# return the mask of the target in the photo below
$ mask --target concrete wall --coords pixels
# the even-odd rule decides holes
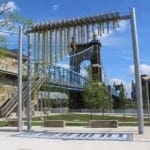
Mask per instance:
[[[7,57],[4,57],[4,58],[0,60],[0,70],[8,71],[14,73],[18,73],[18,62],[17,58],[9,57],[5,56]],[[23,70],[23,74],[26,75],[27,69],[26,65],[24,63],[22,66]]]

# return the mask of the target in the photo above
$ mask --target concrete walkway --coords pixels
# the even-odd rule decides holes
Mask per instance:
[[[35,127],[31,128],[35,131],[42,131],[46,130],[53,131],[62,131],[81,132],[79,131],[86,132],[104,132],[108,133],[117,132],[124,132],[133,133],[133,141],[100,141],[94,140],[96,141],[80,140],[62,140],[35,138],[26,138],[20,137],[22,138],[10,136],[16,134],[16,128],[2,127],[4,128],[0,128],[0,150],[150,150],[150,127],[145,127],[145,131],[144,135],[139,135],[137,131],[138,129],[135,127],[120,127],[116,129],[105,129],[93,128],[75,127],[55,128],[51,128]]]

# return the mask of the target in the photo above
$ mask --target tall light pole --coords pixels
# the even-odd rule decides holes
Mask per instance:
[[[144,134],[144,125],[143,108],[142,91],[141,84],[141,80],[139,68],[140,63],[139,58],[139,52],[138,41],[137,30],[136,21],[135,8],[132,8],[131,11],[131,30],[132,34],[133,50],[134,64],[135,72],[135,76],[136,92],[137,105],[138,109],[138,126],[139,134]]]

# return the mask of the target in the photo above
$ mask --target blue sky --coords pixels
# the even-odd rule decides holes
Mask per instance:
[[[25,0],[13,0],[14,4],[21,15],[27,18],[31,18],[35,23],[42,22],[46,22],[52,20],[56,20],[75,17],[91,15],[99,13],[99,14],[103,13],[107,13],[115,11],[119,11],[121,15],[125,15],[129,14],[131,7],[135,7],[136,11],[137,18],[137,22],[139,41],[140,54],[141,64],[140,68],[142,73],[150,74],[150,53],[149,49],[150,35],[150,1],[148,0],[33,0],[29,1]],[[132,43],[130,25],[129,21],[125,22],[120,22],[120,29],[116,31],[112,31],[111,34],[100,38],[102,45],[101,52],[103,65],[107,79],[110,83],[114,80],[122,80],[125,84],[129,91],[130,85],[132,79],[134,78],[133,73],[133,68]]]

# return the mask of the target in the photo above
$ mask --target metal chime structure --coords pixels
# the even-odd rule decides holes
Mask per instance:
[[[105,33],[109,33],[109,30],[118,28],[119,26],[119,21],[121,18],[118,12],[113,12],[115,13],[96,15],[94,16],[82,17],[74,19],[69,19],[52,22],[43,23],[39,24],[35,24],[30,30],[26,31],[26,33],[28,36],[28,55],[29,59],[28,64],[28,113],[28,130],[30,130],[31,126],[31,97],[32,85],[31,85],[33,78],[31,78],[32,74],[31,71],[32,67],[31,63],[31,59],[33,59],[34,65],[34,77],[39,77],[48,75],[47,69],[48,67],[56,64],[65,57],[69,55],[70,55],[71,58],[71,55],[77,54],[76,49],[72,48],[71,50],[71,39],[73,38],[74,43],[74,47],[77,44],[88,42],[93,39],[91,37],[97,30],[98,35],[101,36]],[[42,74],[40,73],[41,71],[42,69]],[[72,76],[71,79],[73,79]]]
[[[119,27],[119,21],[121,18],[118,12],[114,12],[116,13],[105,14],[86,17],[82,17],[74,19],[66,19],[54,22],[51,22],[39,24],[35,24],[31,29],[27,31],[27,34],[33,36],[33,41],[32,41],[34,57],[34,72],[38,72],[40,65],[42,65],[42,68],[46,68],[49,65],[53,65],[64,58],[66,56],[70,54],[74,54],[71,51],[71,41],[72,37],[73,39],[76,44],[88,42],[91,40],[91,35],[92,37],[95,31],[100,37],[104,34],[109,33],[110,30]]]
[[[136,90],[136,96],[138,103],[138,113],[139,133],[141,134],[144,132],[143,125],[144,127],[143,118],[142,100],[141,89],[139,69],[139,59],[138,46],[137,35],[136,24],[135,9],[133,8],[129,14],[124,16],[120,16],[119,12],[109,13],[99,15],[84,17],[70,19],[66,19],[58,21],[36,24],[30,29],[26,33],[28,36],[28,46],[29,44],[28,53],[29,60],[28,63],[28,101],[31,101],[31,67],[31,63],[30,59],[33,58],[34,66],[34,75],[38,74],[41,67],[46,75],[46,68],[50,65],[54,65],[67,56],[77,54],[76,45],[83,43],[88,43],[91,39],[91,37],[96,31],[99,36],[103,36],[105,33],[109,34],[109,31],[118,27],[119,27],[119,21],[124,20],[131,20],[131,27],[133,46],[134,62],[135,70]],[[30,131],[31,125],[31,109],[28,105],[29,110],[28,117],[28,128]],[[72,46],[75,47],[71,49],[71,38],[73,38],[74,43],[73,41]],[[21,128],[21,118],[19,121],[19,125]],[[21,108],[21,105],[18,106]],[[21,51],[21,46],[20,49]]]

